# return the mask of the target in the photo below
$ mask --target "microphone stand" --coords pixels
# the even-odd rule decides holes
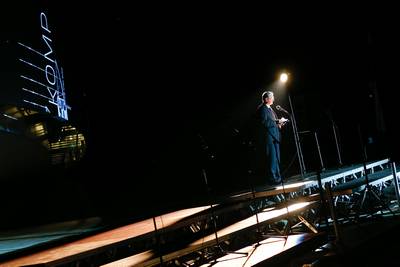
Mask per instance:
[[[317,130],[316,132],[315,130],[314,135],[316,143],[317,149],[319,156],[321,167],[321,171],[325,171],[325,169],[323,161],[320,147],[317,134]]]
[[[327,114],[332,125],[333,132],[336,148],[337,153],[338,157],[338,161],[339,167],[341,167],[343,166],[341,154],[340,143],[340,136],[338,136],[337,129],[338,128],[336,124],[333,119],[332,113],[329,111],[328,110]]]
[[[289,101],[290,107],[292,112],[291,113],[279,106],[280,105],[276,106],[277,110],[283,111],[284,112],[290,116],[292,122],[292,126],[293,130],[295,143],[297,152],[298,160],[299,160],[300,170],[302,178],[304,178],[304,176],[306,172],[303,155],[299,136],[296,122],[294,114],[294,110],[293,110],[291,98],[289,93],[288,98],[289,96]]]

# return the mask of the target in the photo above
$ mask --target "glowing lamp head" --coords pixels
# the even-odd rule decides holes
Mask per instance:
[[[280,76],[280,80],[282,83],[286,83],[288,79],[288,74],[286,73],[282,73]]]

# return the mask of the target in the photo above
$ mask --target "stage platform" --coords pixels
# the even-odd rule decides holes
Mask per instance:
[[[54,240],[73,236],[76,240],[40,250],[1,262],[0,266],[57,266],[66,264],[91,262],[97,266],[155,266],[165,262],[176,260],[185,261],[194,254],[202,255],[204,261],[209,250],[220,245],[233,247],[238,246],[237,251],[245,251],[249,253],[254,244],[267,243],[274,239],[259,238],[260,232],[272,231],[274,235],[284,235],[287,242],[301,236],[300,240],[319,240],[323,233],[318,228],[316,213],[320,207],[321,201],[317,188],[318,183],[316,174],[309,174],[301,180],[298,176],[289,178],[283,186],[267,186],[251,191],[245,191],[223,196],[217,196],[212,203],[195,207],[178,210],[112,229],[102,225],[100,218],[92,219],[90,223],[57,231],[51,231],[45,227],[31,230],[29,235],[21,233],[9,233],[0,240],[1,251],[5,255],[23,250],[28,253],[27,247],[35,248]],[[360,191],[365,185],[365,172],[363,164],[323,171],[320,176],[324,187],[326,183],[332,184],[334,196],[350,195]],[[367,172],[371,187],[380,183],[389,183],[393,179],[389,167],[389,159],[366,163]],[[303,242],[286,243],[273,257],[277,257],[293,247],[301,247]],[[279,227],[281,221],[289,221],[289,217],[292,223],[297,221],[296,225],[302,225],[301,229],[289,226]],[[215,258],[211,259],[219,266],[223,266],[223,258]],[[246,266],[252,266],[253,259],[247,259]],[[268,261],[269,257],[265,257],[258,262]],[[268,247],[263,245],[257,248],[260,252],[262,247]]]
[[[11,257],[17,252],[21,253],[26,250],[27,251],[34,249],[38,249],[68,241],[75,238],[81,238],[87,235],[92,235],[97,232],[102,231],[105,227],[102,222],[102,218],[97,217],[90,218],[45,225],[29,228],[4,231],[0,232],[0,257]]]

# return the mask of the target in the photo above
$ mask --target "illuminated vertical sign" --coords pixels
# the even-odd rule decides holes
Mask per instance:
[[[68,109],[71,108],[67,105],[64,84],[63,71],[56,60],[51,33],[52,33],[46,14],[42,11],[39,16],[40,26],[40,38],[39,47],[34,47],[18,41],[18,45],[25,51],[19,59],[20,63],[24,65],[20,78],[22,78],[23,102],[31,106],[36,109],[55,115],[63,119],[68,120]]]

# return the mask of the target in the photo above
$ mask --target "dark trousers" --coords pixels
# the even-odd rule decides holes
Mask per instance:
[[[275,141],[269,139],[266,145],[267,159],[267,171],[268,181],[271,183],[277,183],[281,182],[280,167],[279,169],[280,159],[280,152],[279,143]]]

